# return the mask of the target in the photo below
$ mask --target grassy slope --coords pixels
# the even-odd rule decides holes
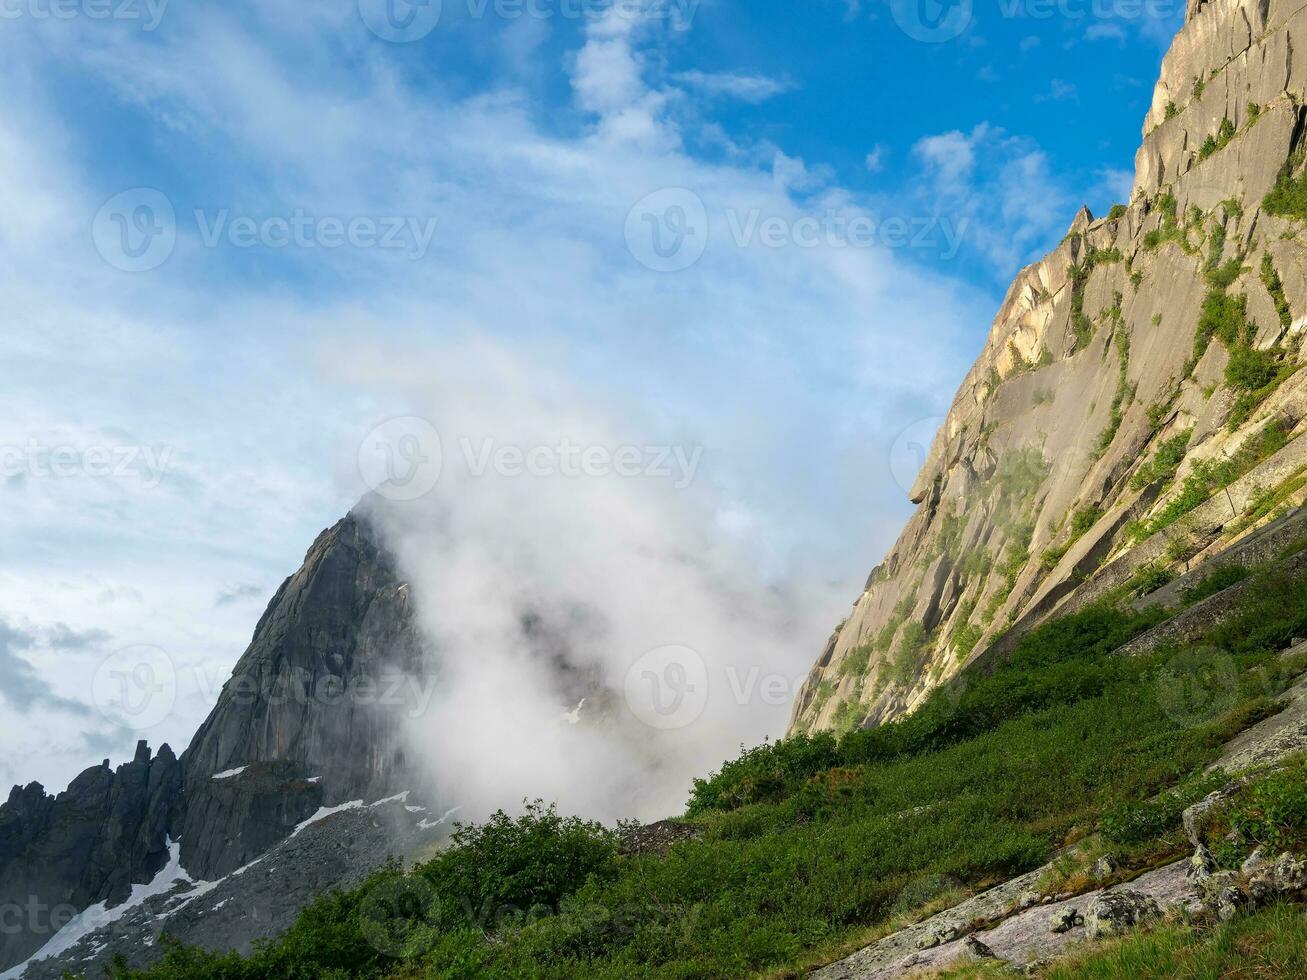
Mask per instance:
[[[1265,712],[1290,678],[1274,651],[1307,626],[1307,581],[1270,577],[1209,639],[1227,652],[1205,659],[1170,650],[1139,659],[1114,658],[1109,651],[1154,620],[1099,608],[1047,625],[1022,641],[1012,658],[988,678],[963,680],[935,694],[918,714],[895,725],[843,737],[797,738],[749,751],[694,787],[688,811],[705,836],[674,847],[667,857],[618,858],[606,831],[539,812],[515,824],[505,821],[468,829],[458,846],[408,875],[384,868],[358,889],[325,897],[309,908],[286,936],[244,959],[175,948],[161,965],[144,972],[118,971],[122,978],[466,977],[471,976],[709,977],[789,973],[855,949],[943,890],[974,890],[1037,866],[1066,844],[1098,829],[1105,815],[1124,845],[1152,839],[1152,856],[1174,843],[1178,809],[1139,805],[1162,788],[1192,782],[1229,736]]]

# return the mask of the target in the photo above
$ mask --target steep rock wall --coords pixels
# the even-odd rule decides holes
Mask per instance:
[[[828,642],[795,701],[791,732],[873,725],[901,717],[971,662],[1001,655],[1023,631],[1047,617],[1109,596],[1128,597],[1221,551],[1302,497],[1307,441],[1296,442],[1307,407],[1307,373],[1297,372],[1307,307],[1307,206],[1286,195],[1304,168],[1304,93],[1307,89],[1307,4],[1300,0],[1196,0],[1165,59],[1143,130],[1132,199],[1100,220],[1082,209],[1058,248],[1017,275],[997,315],[985,348],[964,380],[909,496],[920,507]]]

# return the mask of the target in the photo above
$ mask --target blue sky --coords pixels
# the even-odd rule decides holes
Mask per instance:
[[[396,415],[430,419],[449,453],[463,436],[524,445],[586,431],[594,442],[703,449],[693,486],[647,497],[607,484],[625,525],[650,529],[629,553],[671,549],[654,528],[682,528],[676,547],[721,556],[711,587],[755,603],[783,598],[781,624],[766,623],[775,669],[799,677],[907,516],[900,453],[946,409],[1016,268],[1056,244],[1081,202],[1099,211],[1128,193],[1134,151],[1159,59],[1180,15],[1175,5],[1058,3],[977,0],[940,9],[849,0],[683,3],[620,13],[559,0],[443,0],[439,21],[419,40],[392,44],[368,29],[374,2],[136,4],[105,20],[92,0],[55,19],[42,0],[20,0],[0,25],[0,274],[5,292],[0,494],[0,739],[0,781],[62,782],[101,756],[125,757],[137,736],[184,744],[244,645],[265,602],[316,536],[370,487],[358,456],[375,428]],[[147,729],[127,723],[88,681],[121,649],[162,649],[180,678],[175,708]],[[679,627],[698,642],[745,648],[760,639],[717,608]],[[728,746],[784,727],[785,707],[773,705],[722,731]],[[542,495],[540,542],[575,529],[566,496]],[[949,39],[928,44],[909,36],[921,13],[940,15]],[[476,492],[450,478],[438,493]]]

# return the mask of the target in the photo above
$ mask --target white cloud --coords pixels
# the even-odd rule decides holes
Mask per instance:
[[[191,682],[166,726],[143,734],[181,746],[254,628],[249,602],[214,603],[241,582],[274,583],[294,569],[318,529],[335,520],[362,490],[355,459],[362,434],[391,415],[430,412],[441,430],[522,442],[564,427],[594,439],[705,445],[704,482],[680,497],[660,485],[550,486],[538,500],[515,485],[458,498],[450,572],[413,562],[440,629],[457,638],[496,634],[511,600],[535,596],[553,609],[589,597],[620,642],[600,652],[609,675],[631,651],[677,639],[722,664],[753,657],[799,677],[909,508],[887,472],[888,447],[904,425],[944,408],[986,318],[986,300],[886,249],[735,247],[725,216],[753,212],[793,222],[814,207],[860,208],[826,168],[736,135],[737,155],[718,165],[689,155],[653,51],[665,41],[654,25],[597,21],[565,68],[582,125],[567,133],[536,124],[530,92],[507,87],[455,97],[406,77],[387,48],[340,30],[353,8],[341,3],[294,20],[294,57],[332,70],[300,71],[260,18],[289,18],[285,11],[181,8],[157,38],[87,28],[9,44],[0,82],[74,70],[149,121],[175,154],[240,162],[239,196],[224,175],[197,173],[169,188],[184,220],[192,207],[438,216],[439,232],[423,262],[358,250],[268,254],[204,248],[193,228],[181,228],[176,254],[160,269],[132,277],[108,268],[91,249],[86,228],[99,203],[134,177],[126,164],[109,185],[66,140],[51,105],[0,106],[4,164],[22,240],[5,239],[0,264],[9,322],[1,345],[13,376],[0,398],[0,445],[40,438],[84,447],[111,441],[175,447],[174,464],[158,488],[95,479],[29,480],[3,493],[0,613],[165,647]],[[678,274],[651,273],[629,254],[622,234],[634,202],[666,186],[693,189],[709,213],[708,248],[696,265]],[[789,705],[726,702],[649,783],[650,808],[684,791],[687,779],[753,737],[782,730]],[[16,778],[60,784],[86,763],[86,739],[105,735],[35,714],[22,724],[0,715]],[[468,725],[508,716],[508,733],[525,740],[547,704],[505,673],[519,652],[506,641],[471,684]],[[537,751],[569,748],[548,732],[523,756],[553,781],[537,790],[568,805],[611,811],[591,772],[548,766]],[[96,653],[75,662],[31,661],[57,696],[85,702]],[[506,776],[463,791],[511,807],[522,797]],[[972,165],[956,168],[941,143],[933,164],[964,185]],[[452,778],[472,763],[443,757]]]
[[[708,96],[733,98],[751,104],[758,104],[794,88],[794,83],[761,75],[727,72],[717,72],[709,73],[698,70],[679,72],[673,76],[674,80],[689,88]]]
[[[886,159],[888,152],[884,146],[878,144],[865,156],[865,166],[868,171],[872,173],[877,173],[884,169]]]
[[[965,227],[968,243],[991,261],[1000,280],[1007,280],[1019,267],[1048,249],[1062,232],[1072,204],[1071,196],[1053,175],[1046,155],[1032,141],[1007,135],[1001,129],[982,122],[968,134],[956,130],[921,139],[913,149],[923,164],[923,180],[916,190],[918,204],[948,218],[955,227]]]
[[[1104,199],[1110,204],[1130,202],[1133,189],[1134,175],[1130,169],[1105,167],[1096,171],[1097,185],[1092,192],[1094,197]]]
[[[914,146],[914,152],[922,159],[934,181],[946,189],[958,189],[969,176],[975,162],[975,147],[988,134],[988,128],[984,123],[968,135],[956,130],[920,139]]]

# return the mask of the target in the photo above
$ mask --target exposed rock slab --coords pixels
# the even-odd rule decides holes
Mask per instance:
[[[1123,886],[1091,892],[1050,904],[1038,904],[1010,915],[993,928],[979,930],[968,936],[987,947],[997,959],[1019,966],[1054,958],[1089,938],[1084,913],[1096,900],[1122,892],[1136,893],[1156,903],[1160,910],[1174,909],[1197,899],[1197,891],[1185,878],[1186,859],[1147,873]],[[929,927],[929,920],[810,974],[817,980],[889,980],[976,959],[977,954],[964,938],[924,949],[913,948],[914,937]],[[1044,868],[975,897],[980,906],[961,905],[934,918],[939,919],[954,915],[983,918],[972,914],[972,909],[993,907],[986,896],[1000,895],[999,910],[1020,892],[1034,885]],[[1076,923],[1059,933],[1050,929],[1050,918],[1064,918]],[[1082,913],[1078,923],[1074,912]]]

